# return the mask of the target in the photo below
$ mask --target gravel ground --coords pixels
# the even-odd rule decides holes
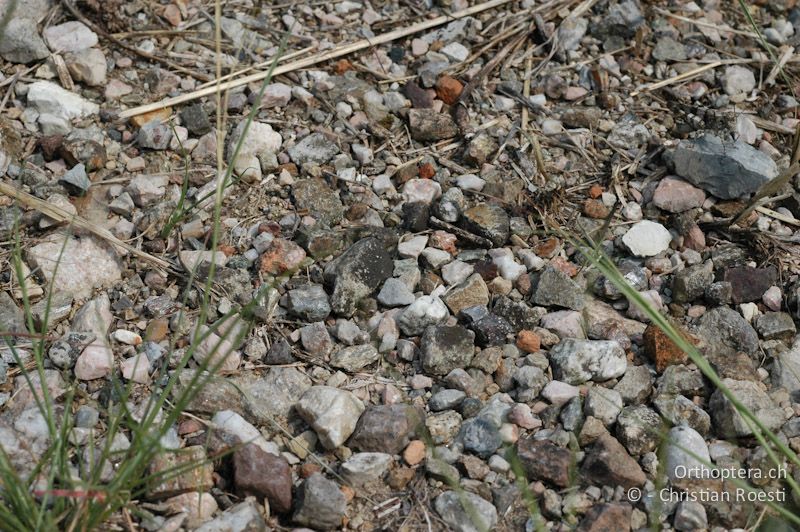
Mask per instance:
[[[0,39],[0,330],[0,444],[19,474],[27,476],[54,442],[33,393],[43,377],[57,408],[72,420],[68,446],[77,477],[91,470],[108,436],[121,451],[137,445],[136,420],[108,434],[117,378],[130,387],[125,400],[133,413],[164,394],[170,376],[186,387],[195,373],[213,362],[219,375],[202,387],[161,439],[162,449],[148,467],[152,474],[185,462],[203,464],[149,487],[106,526],[134,530],[535,530],[752,529],[776,512],[753,497],[794,505],[786,480],[798,471],[775,467],[736,406],[641,309],[582,256],[575,240],[590,237],[612,259],[628,284],[700,351],[728,389],[792,450],[800,450],[800,372],[798,252],[800,217],[795,50],[800,41],[800,10],[789,0],[752,5],[753,26],[736,2],[511,1],[332,59],[290,68],[270,81],[248,127],[262,82],[241,83],[218,98],[195,94],[220,71],[235,80],[268,67],[290,30],[281,66],[474,6],[464,0],[346,1],[302,3],[228,2],[222,7],[220,53],[215,49],[214,3],[191,0],[160,2],[0,0],[0,14],[17,5]],[[44,341],[43,374],[31,382],[22,374],[35,366],[35,341]],[[759,490],[754,496],[711,473],[710,464]],[[186,99],[141,115],[136,106],[177,96]],[[100,480],[110,482],[119,466],[104,462]],[[230,186],[218,187],[228,163],[232,164]],[[214,191],[224,197],[215,225]],[[23,257],[18,269],[12,258],[17,241]],[[27,320],[22,287],[31,304]]]

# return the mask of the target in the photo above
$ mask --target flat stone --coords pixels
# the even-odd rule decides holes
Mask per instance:
[[[672,236],[668,230],[661,224],[647,220],[643,220],[633,225],[625,234],[622,239],[623,242],[634,255],[642,257],[648,257],[657,255],[667,250],[672,240]]]
[[[406,285],[403,281],[397,278],[389,278],[384,282],[383,286],[378,294],[377,299],[380,304],[386,307],[396,307],[407,306],[413,303],[416,299],[412,291]]]
[[[777,430],[785,421],[784,411],[773,403],[770,397],[760,388],[758,383],[750,381],[739,381],[727,378],[722,382],[740,402],[761,421],[768,430]],[[718,435],[724,438],[737,438],[751,435],[752,431],[748,424],[735,407],[719,388],[713,393],[709,402],[709,412]]]
[[[292,502],[292,477],[289,465],[285,458],[266,452],[257,445],[246,444],[234,450],[233,457],[234,484],[239,492],[245,495],[253,495],[261,498],[265,498],[269,501],[270,509],[278,513],[285,513],[291,510]]]
[[[474,343],[475,333],[459,326],[428,326],[421,340],[421,360],[424,370],[428,373],[439,375],[445,375],[454,369],[466,367],[474,357]]]
[[[605,433],[598,438],[592,446],[588,449],[580,470],[581,477],[590,483],[601,485],[620,486],[626,489],[641,486],[645,483],[646,477],[638,463],[630,456],[622,445],[611,434]]]
[[[660,181],[653,194],[653,203],[658,207],[663,210],[674,213],[682,212],[702,206],[706,196],[702,190],[685,181],[669,176],[667,176]]]
[[[332,367],[343,369],[350,372],[356,372],[377,361],[380,357],[377,349],[371,344],[359,345],[344,348],[337,351],[331,356],[330,363]]]
[[[549,264],[541,273],[533,293],[532,301],[538,305],[547,306],[555,305],[561,307],[579,311],[583,308],[585,303],[584,290],[580,285],[559,269]]]
[[[736,304],[760,300],[765,292],[777,281],[777,270],[773,265],[765,268],[754,268],[746,266],[728,268],[725,270],[723,280],[731,283],[732,297],[732,301]]]
[[[52,51],[57,53],[70,52],[79,52],[85,50],[98,44],[98,35],[80,21],[69,21],[58,25],[48,27],[44,29],[43,34],[44,38]]]
[[[778,169],[774,161],[766,154],[740,141],[723,141],[712,135],[707,134],[698,139],[680,141],[673,155],[676,174],[684,178],[691,183],[722,199],[735,199],[754,192],[767,182],[778,176]]]
[[[291,314],[310,322],[322,321],[330,315],[331,309],[327,295],[322,285],[316,284],[307,284],[288,291],[288,308]]]
[[[333,156],[340,152],[336,144],[321,133],[312,133],[304,138],[299,142],[288,149],[288,153],[294,163],[298,165],[302,165],[306,163],[323,164],[330,160]]]
[[[469,307],[478,306],[486,306],[489,302],[489,291],[482,277],[477,272],[461,283],[451,288],[446,294],[442,296],[442,300],[448,307],[455,316],[462,310]]]
[[[28,103],[42,115],[49,114],[63,119],[68,122],[77,118],[84,118],[98,113],[100,106],[86,100],[74,93],[66,90],[54,83],[47,81],[37,81],[30,85],[27,96]]]
[[[392,275],[394,267],[392,258],[378,239],[370,237],[358,241],[349,248],[340,256],[326,265],[324,275],[326,284],[333,285],[333,293],[331,297],[331,306],[334,313],[347,317],[352,316],[356,309],[357,304],[363,299],[371,294],[387,279]]]
[[[496,246],[502,246],[508,239],[510,235],[510,222],[509,217],[505,210],[499,205],[492,203],[480,203],[475,206],[463,212],[463,222],[466,229],[478,235],[488,239]]]
[[[297,180],[292,187],[292,193],[295,201],[295,205],[298,209],[309,211],[310,215],[328,225],[333,226],[341,221],[344,213],[344,206],[335,191],[330,188],[324,180],[316,178]]]
[[[29,63],[43,59],[49,56],[49,50],[39,35],[36,21],[27,17],[11,17],[0,36],[0,57],[12,63]]]
[[[416,109],[409,109],[408,114],[409,126],[411,133],[413,139],[422,142],[428,142],[441,140],[454,137],[458,134],[458,128],[452,118],[449,114],[432,112],[430,110]]]
[[[570,471],[574,464],[574,459],[570,451],[547,440],[536,440],[532,438],[519,439],[517,446],[517,452],[522,465],[530,480],[542,480],[562,488],[568,487],[571,483]]]
[[[343,477],[349,485],[356,486],[363,486],[377,480],[380,480],[388,470],[393,461],[392,455],[380,452],[366,452],[364,453],[355,453],[350,458],[343,462],[341,468]]]
[[[60,234],[54,234],[44,238],[42,242],[31,248],[27,253],[28,264],[37,269],[54,291],[71,294],[77,298],[87,298],[95,288],[108,287],[121,279],[122,275],[121,265],[112,249],[93,237],[87,236],[80,239]]]
[[[400,404],[392,405],[373,405],[368,407],[361,416],[348,444],[352,448],[364,452],[381,452],[391,454],[399,454],[417,434],[424,418],[412,405]]]

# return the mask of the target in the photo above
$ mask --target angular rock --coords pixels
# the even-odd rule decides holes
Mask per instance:
[[[467,491],[446,491],[437,497],[434,502],[434,506],[438,514],[447,525],[457,532],[477,532],[494,529],[498,521],[497,510],[491,503],[479,496]]]
[[[770,430],[775,430],[783,424],[785,420],[784,411],[773,403],[772,399],[761,389],[758,383],[750,381],[739,381],[727,378],[722,382],[740,402],[747,408]],[[719,388],[712,395],[709,402],[709,410],[715,428],[719,436],[726,438],[735,438],[752,435],[752,430],[733,404]]]
[[[308,210],[310,215],[328,225],[333,226],[341,221],[344,213],[344,206],[335,191],[329,187],[323,179],[311,178],[296,181],[292,187],[292,192],[296,207],[301,210]]]
[[[245,495],[253,495],[261,498],[265,498],[269,501],[270,509],[278,513],[286,513],[291,509],[292,497],[292,477],[289,465],[285,458],[268,453],[256,445],[252,444],[247,444],[236,449],[233,454],[234,483],[237,490]]]
[[[618,417],[616,434],[618,439],[632,455],[640,455],[654,450],[659,443],[663,426],[661,418],[655,411],[643,405],[636,405],[623,408]]]
[[[347,347],[339,350],[331,356],[330,363],[332,367],[343,369],[350,372],[356,372],[377,361],[380,357],[377,349],[370,344]]]
[[[288,149],[289,156],[295,164],[300,165],[307,163],[323,164],[330,160],[333,156],[339,152],[338,146],[321,133],[312,133],[304,138],[299,142]]]
[[[489,302],[489,291],[482,277],[477,272],[461,283],[453,287],[442,297],[442,301],[446,304],[452,313],[456,316],[462,310],[469,307],[478,306],[486,306]]]
[[[422,296],[404,310],[397,319],[397,323],[403,333],[409,336],[416,336],[421,334],[430,326],[437,325],[446,321],[449,315],[448,310],[442,300],[434,296]]]
[[[331,309],[327,295],[321,285],[315,284],[307,284],[289,291],[288,296],[288,308],[290,313],[303,319],[310,322],[322,321],[330,315]]]
[[[421,362],[425,372],[436,375],[445,375],[454,369],[467,367],[474,356],[474,345],[475,333],[459,326],[429,326],[425,331],[421,339]]]
[[[458,133],[458,128],[452,118],[449,114],[432,112],[430,110],[416,109],[410,109],[408,113],[409,127],[412,137],[419,142],[430,142],[455,137]]]
[[[409,405],[401,404],[371,406],[364,411],[348,443],[350,447],[363,452],[383,452],[391,454],[399,454],[416,434],[423,419],[419,412]]]
[[[36,21],[27,17],[12,17],[0,34],[0,57],[12,63],[29,63],[43,59],[49,56],[49,50],[39,35]]]
[[[727,268],[724,273],[724,281],[731,283],[731,291],[732,299],[735,304],[761,300],[763,294],[777,281],[777,271],[775,267],[771,266],[764,268],[754,268],[746,266]]]
[[[393,460],[391,455],[380,452],[367,452],[363,453],[355,453],[348,459],[342,463],[342,476],[351,486],[363,486],[381,478],[387,471]]]
[[[325,448],[332,450],[342,445],[353,432],[364,409],[364,404],[349,392],[326,386],[313,386],[306,391],[295,406],[296,410],[301,416],[316,432]]]
[[[581,476],[588,482],[601,485],[620,486],[626,489],[641,486],[645,483],[646,477],[638,463],[630,456],[622,445],[610,434],[606,433],[599,437],[587,452],[580,470]]]
[[[549,264],[541,273],[532,298],[533,302],[539,305],[548,306],[554,305],[575,310],[581,310],[585,304],[584,291],[582,287],[562,271]]]
[[[334,481],[329,480],[319,473],[315,473],[303,482],[298,491],[296,509],[292,519],[295,523],[316,529],[325,530],[340,529],[347,509],[347,504],[345,496]]]
[[[558,446],[548,440],[535,440],[531,438],[523,438],[517,444],[517,452],[520,460],[530,480],[536,479],[551,483],[557,487],[564,488],[571,485],[571,471],[574,467],[574,458],[572,453],[567,449]]]
[[[490,240],[496,246],[502,246],[508,239],[510,235],[510,222],[509,217],[505,210],[499,205],[492,203],[480,203],[463,212],[463,222],[464,226],[467,230]]]
[[[53,52],[79,52],[92,47],[99,43],[97,34],[84,24],[78,21],[69,21],[61,24],[47,27],[42,34]]]
[[[42,115],[50,115],[59,117],[67,121],[77,118],[84,118],[99,112],[99,107],[95,104],[86,100],[75,94],[62,88],[54,83],[47,81],[38,81],[30,85],[27,96],[28,103],[32,106]]]
[[[328,264],[325,268],[325,279],[327,284],[333,285],[333,293],[331,297],[331,307],[336,314],[347,317],[352,316],[359,301],[373,293],[381,283],[391,276],[394,268],[392,258],[377,238],[365,238],[355,243],[339,257]]]
[[[707,134],[698,139],[681,141],[673,153],[675,173],[695,185],[722,199],[735,199],[754,192],[767,182],[778,176],[778,169],[774,161],[766,154],[740,141],[724,141],[713,135]]]

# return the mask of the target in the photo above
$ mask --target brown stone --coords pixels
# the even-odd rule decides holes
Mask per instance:
[[[161,318],[157,318],[151,321],[148,325],[145,332],[145,339],[157,343],[165,339],[169,333],[169,320],[163,317]]]
[[[604,219],[608,217],[610,213],[610,209],[599,199],[587,199],[583,205],[583,212],[587,217],[595,219]]]
[[[268,499],[271,509],[279,513],[285,513],[291,509],[292,497],[292,479],[290,467],[285,458],[268,453],[254,444],[247,444],[237,449],[234,453],[233,459],[234,473],[234,482],[237,490],[246,496],[250,495]]]
[[[632,509],[629,504],[621,503],[608,503],[594,506],[587,512],[577,528],[575,532],[629,532],[631,519]]]
[[[418,176],[423,179],[431,179],[435,176],[436,171],[434,167],[431,163],[424,163],[418,167]]]
[[[636,460],[631,457],[619,441],[609,434],[603,434],[598,438],[585,457],[580,471],[581,477],[588,483],[601,485],[620,486],[627,489],[638,486],[642,486],[647,478]]]
[[[533,353],[539,351],[541,347],[541,338],[534,331],[526,330],[522,330],[517,335],[516,346],[527,353]]]
[[[281,238],[276,238],[269,247],[262,255],[260,261],[260,272],[279,275],[299,268],[306,256],[305,251],[295,243]]]
[[[426,447],[423,441],[419,440],[412,440],[403,452],[403,458],[406,462],[408,464],[412,466],[416,465],[423,461],[426,455]]]
[[[172,113],[172,107],[166,107],[156,110],[131,117],[130,121],[135,127],[140,127],[152,121],[156,120],[165,121],[169,119]]]
[[[650,324],[645,330],[643,335],[645,352],[649,359],[655,362],[657,371],[662,373],[668,365],[676,364],[685,364],[688,360],[688,355],[673,342],[659,327],[654,324]],[[697,341],[690,336],[686,332],[681,332],[684,338],[695,345],[697,345]]]
[[[573,455],[569,450],[558,446],[548,440],[535,440],[529,438],[519,440],[517,444],[517,452],[520,460],[528,476],[528,480],[543,480],[562,488],[570,486],[570,470],[573,465]]]
[[[556,237],[552,237],[545,240],[541,241],[533,246],[533,251],[539,256],[543,258],[548,258],[552,257],[555,252],[560,248],[560,242]]]
[[[603,191],[603,187],[596,183],[590,187],[588,192],[588,196],[593,199],[599,199],[602,195]]]
[[[401,467],[390,471],[388,478],[388,483],[391,488],[397,490],[403,490],[411,482],[417,473],[414,469],[406,467]]]
[[[455,79],[447,75],[443,75],[437,80],[436,87],[436,91],[437,97],[447,105],[452,105],[457,101],[463,89],[462,83]]]

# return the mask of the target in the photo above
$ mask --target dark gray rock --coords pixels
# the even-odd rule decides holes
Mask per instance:
[[[344,206],[335,191],[322,179],[312,178],[296,181],[292,187],[292,192],[296,208],[300,210],[307,210],[311,216],[327,225],[332,226],[340,222],[344,213]]]
[[[712,268],[706,264],[698,264],[679,271],[674,275],[672,288],[673,292],[673,301],[677,303],[688,303],[704,295],[707,287],[713,282],[714,276]]]
[[[415,109],[411,109],[408,113],[409,127],[412,137],[416,140],[422,142],[435,141],[455,137],[458,133],[458,128],[450,115],[446,113],[437,113],[429,110]]]
[[[724,141],[713,135],[707,134],[698,139],[681,141],[673,153],[675,173],[695,185],[722,199],[733,199],[755,192],[764,184],[778,176],[778,169],[774,161],[766,154],[741,141]]]
[[[294,315],[310,322],[321,321],[325,319],[330,314],[331,310],[327,295],[321,285],[315,284],[307,284],[294,289],[288,292],[288,310]]]
[[[327,530],[340,529],[347,509],[345,496],[336,483],[326,478],[321,473],[314,473],[300,486],[293,521],[298,524],[321,530]]]
[[[485,459],[492,455],[502,444],[502,439],[497,426],[487,419],[477,417],[465,421],[462,425],[459,437],[463,443],[464,449],[477,455]]]
[[[383,452],[391,454],[399,454],[416,434],[424,418],[413,406],[403,404],[369,406],[362,414],[348,443],[349,447],[364,452]]]
[[[643,405],[624,407],[617,417],[617,439],[624,445],[631,455],[640,455],[655,450],[660,440],[663,427],[663,423],[660,416],[653,410]]]
[[[326,283],[333,286],[333,293],[331,299],[331,307],[336,314],[348,317],[353,315],[359,301],[373,293],[381,283],[391,276],[393,271],[393,263],[392,258],[377,238],[365,238],[355,243],[339,257],[331,262],[326,266],[324,275]]]
[[[445,375],[454,369],[468,366],[474,355],[474,333],[460,326],[429,326],[425,331],[421,339],[421,362],[426,373],[437,375]]]
[[[734,354],[738,352],[742,352],[752,356],[757,352],[758,344],[758,335],[748,322],[738,313],[729,307],[718,307],[709,311],[701,317],[697,332],[698,336],[704,340],[712,352],[719,355]]]
[[[91,182],[88,177],[84,163],[79,163],[67,172],[59,179],[59,183],[66,188],[70,195],[77,196],[82,196],[87,193],[91,186]]]
[[[560,270],[552,266],[548,265],[540,274],[533,294],[532,301],[538,305],[549,306],[554,305],[575,310],[581,310],[585,304],[584,289],[576,282]]]
[[[767,340],[776,339],[781,339],[787,341],[791,341],[795,338],[796,327],[791,316],[787,313],[781,312],[768,312],[756,318],[756,329],[763,339]]]
[[[446,389],[432,395],[428,402],[428,406],[430,410],[435,412],[457,408],[463,401],[466,397],[466,395],[463,391],[455,389]]]
[[[197,136],[201,136],[211,131],[212,127],[208,114],[201,104],[197,103],[184,107],[179,114],[183,126],[192,134]]]

